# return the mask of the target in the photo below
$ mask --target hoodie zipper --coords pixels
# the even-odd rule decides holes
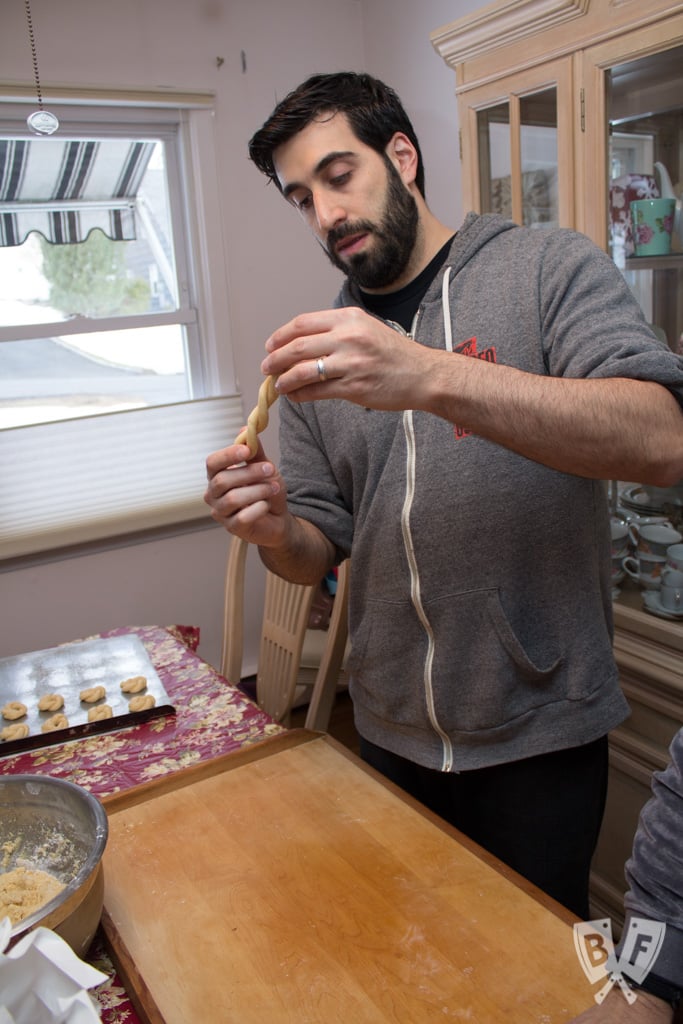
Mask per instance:
[[[453,746],[449,737],[441,727],[435,708],[433,682],[433,664],[435,648],[434,632],[422,602],[419,572],[413,543],[410,518],[415,492],[416,455],[413,410],[405,410],[403,414],[403,427],[406,440],[406,491],[401,514],[401,528],[409,567],[412,602],[427,637],[428,643],[423,672],[423,683],[429,721],[442,743],[442,771],[449,772],[454,770]],[[442,305],[444,313],[445,347],[452,352],[448,283],[450,276],[450,268],[446,268],[442,292]],[[414,339],[417,331],[420,314],[418,309],[409,334],[399,327],[401,332]]]

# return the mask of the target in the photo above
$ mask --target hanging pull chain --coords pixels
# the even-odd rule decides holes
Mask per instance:
[[[31,130],[38,135],[48,135],[53,133],[59,128],[59,122],[56,116],[43,108],[42,94],[40,84],[36,46],[29,0],[24,0],[35,83],[36,87],[39,109],[28,116],[27,123]]]

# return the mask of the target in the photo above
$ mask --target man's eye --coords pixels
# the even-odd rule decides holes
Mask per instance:
[[[293,202],[298,211],[302,211],[302,212],[306,210],[310,207],[312,199],[310,195],[307,195],[300,198],[294,198]]]
[[[351,172],[347,171],[330,179],[330,184],[335,187],[340,187],[346,184],[350,178]]]

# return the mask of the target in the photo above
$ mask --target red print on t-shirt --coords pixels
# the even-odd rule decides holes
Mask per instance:
[[[481,359],[495,363],[496,361],[496,348],[492,346],[479,352],[477,350],[477,341],[476,337],[472,337],[454,348],[455,353]],[[459,427],[456,423],[454,426],[454,438],[459,439],[469,436],[472,432],[471,430]]]

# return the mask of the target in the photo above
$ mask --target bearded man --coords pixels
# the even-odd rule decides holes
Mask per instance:
[[[338,562],[351,556],[349,685],[362,758],[581,917],[588,916],[588,873],[603,814],[607,775],[607,733],[628,715],[612,653],[610,534],[604,479],[624,479],[668,486],[683,477],[683,362],[655,339],[617,269],[587,238],[572,231],[528,230],[498,216],[469,214],[457,232],[440,222],[426,205],[421,151],[412,126],[395,92],[367,74],[314,75],[282,101],[250,142],[250,157],[300,215],[345,280],[333,308],[303,313],[276,330],[266,342],[262,371],[276,377],[280,396],[281,468],[238,443],[208,456],[206,502],[225,529],[256,544],[267,567],[296,583],[316,583]]]

